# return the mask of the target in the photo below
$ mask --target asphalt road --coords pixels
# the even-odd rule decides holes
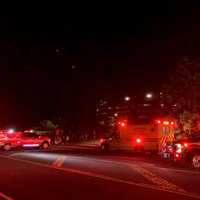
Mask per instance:
[[[64,199],[88,199],[86,200],[107,199],[123,200],[128,199],[158,199],[169,200],[200,199],[200,173],[192,170],[172,165],[167,162],[160,161],[157,157],[149,155],[141,156],[133,155],[122,153],[117,153],[103,154],[97,153],[95,149],[87,147],[71,146],[62,146],[58,147],[52,147],[47,151],[32,150],[22,151],[0,152],[0,199],[14,200],[22,200],[53,199],[57,200]]]

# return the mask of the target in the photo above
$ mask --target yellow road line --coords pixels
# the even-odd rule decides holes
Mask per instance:
[[[149,181],[153,183],[163,189],[171,190],[176,191],[183,192],[185,193],[186,191],[178,186],[160,177],[155,174],[144,168],[139,166],[139,165],[132,164],[128,164],[129,167],[133,169],[133,170],[137,172],[144,177]]]
[[[6,200],[14,200],[14,199],[0,192],[0,197],[1,197]]]
[[[148,184],[139,183],[131,181],[124,180],[122,179],[104,175],[80,170],[69,168],[58,167],[51,165],[41,163],[28,160],[21,159],[8,156],[4,156],[0,155],[1,158],[3,158],[12,160],[25,163],[27,164],[31,164],[37,166],[45,168],[48,168],[57,170],[69,173],[72,173],[85,176],[91,177],[113,182],[126,184],[132,186],[140,187],[142,188],[154,190],[164,192],[166,192],[178,195],[189,197],[197,199],[200,199],[200,195],[194,194],[193,193],[177,191],[173,190],[169,190],[166,188],[162,188],[154,185]]]

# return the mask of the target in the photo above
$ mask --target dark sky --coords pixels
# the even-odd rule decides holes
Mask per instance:
[[[118,5],[117,9],[114,5],[108,6],[101,5],[93,8],[86,7],[67,7],[65,11],[53,10],[37,13],[12,16],[0,16],[0,64],[1,70],[0,87],[1,101],[0,108],[1,118],[1,125],[24,125],[31,124],[45,118],[54,118],[64,113],[68,113],[76,118],[77,113],[84,112],[95,100],[105,96],[123,95],[128,94],[132,96],[147,91],[154,91],[159,90],[163,83],[172,72],[177,61],[183,56],[187,55],[198,56],[199,52],[200,32],[200,8],[197,3],[182,1],[167,1],[161,3],[155,2],[146,3],[142,1],[131,6]],[[57,48],[63,55],[58,55]]]

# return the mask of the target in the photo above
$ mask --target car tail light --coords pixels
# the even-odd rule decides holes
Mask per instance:
[[[157,119],[159,120],[155,120],[155,121],[157,124],[161,124],[161,120]]]
[[[125,127],[126,124],[123,122],[121,123],[121,127]]]
[[[140,138],[137,138],[136,141],[137,144],[140,144],[142,142]]]

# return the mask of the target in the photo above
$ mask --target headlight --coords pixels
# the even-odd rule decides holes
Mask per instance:
[[[180,144],[176,144],[176,151],[177,153],[181,153],[182,151],[182,145]]]

